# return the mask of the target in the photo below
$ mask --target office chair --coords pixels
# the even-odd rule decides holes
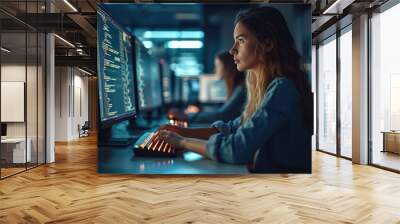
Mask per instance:
[[[78,128],[79,138],[83,137],[87,137],[89,134],[90,124],[89,126],[89,121],[85,121],[85,122],[80,128],[80,126],[78,123]]]

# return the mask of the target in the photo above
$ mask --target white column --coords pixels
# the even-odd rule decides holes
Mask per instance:
[[[46,88],[46,147],[46,163],[50,163],[55,162],[55,147],[54,143],[55,127],[55,49],[54,34],[50,33],[46,35]],[[50,10],[46,10],[49,12],[53,12],[55,7],[48,0],[46,7]]]
[[[313,102],[314,106],[313,111],[314,116],[313,117],[313,121],[314,127],[313,125],[314,132],[312,136],[312,150],[316,150],[316,125],[317,127],[316,118],[317,114],[316,113],[316,106],[317,104],[316,99],[317,101],[316,94],[316,84],[317,86],[316,79],[317,70],[316,61],[316,46],[314,45],[312,45],[312,54],[311,52],[312,57],[311,76],[311,83],[313,95]]]
[[[353,97],[352,104],[352,159],[354,163],[361,164],[368,164],[368,38],[368,15],[362,15],[354,19],[353,18],[352,31],[352,51],[353,49],[352,60],[353,64],[352,69],[353,74],[352,85],[352,93]]]
[[[71,99],[72,101],[71,92],[72,84],[71,79],[72,71],[71,73],[72,68],[70,67],[61,66],[55,68],[55,125],[55,141],[68,141],[72,139],[71,135],[70,137],[72,119],[71,108]]]

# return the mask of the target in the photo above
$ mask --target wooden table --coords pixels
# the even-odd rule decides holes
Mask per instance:
[[[381,152],[390,152],[398,154],[400,154],[400,131],[384,131],[380,133],[383,133],[383,151]]]

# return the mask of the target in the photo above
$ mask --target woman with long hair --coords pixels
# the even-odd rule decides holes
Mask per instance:
[[[157,136],[178,149],[184,149],[196,152],[216,161],[235,164],[247,164],[252,172],[273,173],[311,173],[311,139],[313,123],[312,95],[310,86],[306,74],[303,70],[303,66],[300,54],[296,50],[294,40],[282,15],[277,9],[270,7],[260,7],[240,12],[236,15],[234,34],[234,44],[230,51],[239,71],[247,71],[246,81],[247,87],[247,103],[241,116],[227,123],[220,121],[214,123],[211,128],[197,129],[191,129],[168,126],[161,127]]]
[[[220,79],[224,81],[226,88],[226,100],[222,106],[217,109],[213,111],[205,111],[197,112],[198,108],[195,109],[196,112],[190,112],[190,111],[183,113],[178,110],[174,109],[169,111],[168,116],[171,119],[175,119],[183,121],[188,121],[191,123],[211,123],[218,120],[227,121],[232,120],[239,116],[243,110],[246,99],[245,76],[244,72],[238,71],[234,62],[233,57],[227,50],[218,54],[215,58],[214,63],[215,71],[217,75]]]

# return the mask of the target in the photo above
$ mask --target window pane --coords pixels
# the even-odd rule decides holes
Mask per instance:
[[[317,74],[316,67],[317,69],[316,54],[316,47],[314,44],[312,47],[312,86],[313,98],[314,106],[313,110],[314,118],[314,128],[313,126],[314,133],[312,137],[312,149],[315,150],[316,148],[316,124],[317,126],[316,117],[316,105],[317,107],[316,98],[316,84],[317,86],[316,79]]]
[[[318,107],[319,112],[318,133],[318,148],[327,152],[336,153],[336,42],[335,37],[333,40],[325,44],[321,45],[318,49],[318,87],[319,91],[318,96]]]
[[[1,120],[3,127],[5,124],[5,133],[2,133],[1,148],[1,172],[2,178],[25,170],[25,163],[30,161],[30,152],[31,141],[26,141],[26,135],[25,102],[26,80],[27,69],[26,62],[26,32],[8,32],[1,34],[1,44],[2,48],[7,50],[1,50],[1,104],[0,108],[2,113]]]
[[[28,168],[33,167],[37,165],[37,134],[38,130],[37,121],[38,123],[37,116],[37,103],[37,93],[38,89],[37,86],[37,82],[38,66],[37,68],[38,58],[37,56],[38,52],[37,45],[38,37],[36,32],[28,32],[27,35],[28,60],[27,63],[27,78],[26,82],[27,90],[27,97],[26,101],[27,105],[27,138],[30,143],[30,157],[27,164]]]
[[[340,110],[341,132],[341,155],[352,158],[352,35],[351,30],[341,35],[340,40],[340,98]]]
[[[39,59],[38,70],[38,160],[38,164],[42,164],[45,163],[45,59],[46,55],[45,50],[45,35],[40,32],[39,37],[38,54]]]
[[[372,97],[371,102],[372,130],[372,163],[395,169],[400,170],[400,157],[398,153],[400,153],[400,133],[389,133],[385,135],[381,132],[400,131],[400,108],[398,96],[400,95],[400,64],[398,59],[398,55],[400,51],[400,45],[398,41],[400,38],[400,32],[397,28],[400,20],[400,4],[399,4],[380,14],[374,15],[371,20],[372,30],[372,53],[371,57],[372,61],[372,75],[371,79]]]

